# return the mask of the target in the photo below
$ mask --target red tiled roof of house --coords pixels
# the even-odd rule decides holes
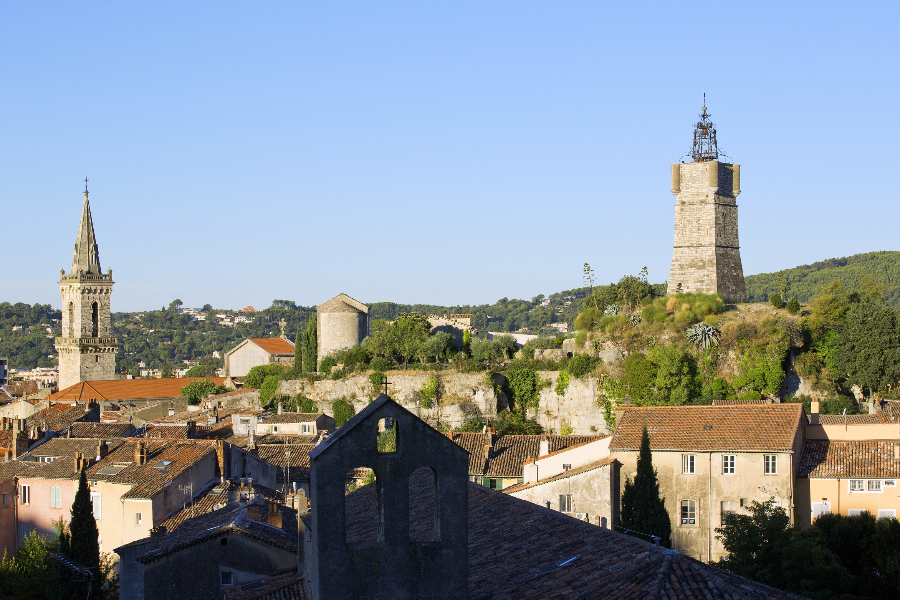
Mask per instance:
[[[767,404],[771,403],[768,399],[763,398],[759,399],[752,399],[748,400],[742,399],[713,399],[712,404],[714,406],[736,406],[752,404]]]
[[[88,381],[78,383],[58,392],[50,397],[50,401],[71,401],[133,399],[163,399],[181,397],[181,388],[196,380],[209,379],[217,385],[223,385],[225,377],[197,377],[195,378],[181,378],[106,380]]]
[[[67,437],[76,438],[118,438],[131,436],[135,430],[134,426],[128,423],[101,423],[75,422],[70,425],[67,431]]]
[[[489,443],[488,436],[493,434],[471,433],[447,433],[448,437],[469,453],[469,474],[487,477],[496,477],[515,478],[522,477],[524,463],[539,456],[541,439],[546,439],[549,443],[549,452],[553,452],[599,439],[603,436],[594,436],[524,435],[492,435],[493,445],[489,459],[485,461],[485,446]]]
[[[468,596],[470,600],[606,599],[635,600],[678,598],[728,600],[801,600],[798,596],[766,586],[672,551],[594,525],[473,483],[468,483],[468,553],[469,565]],[[345,496],[348,541],[375,538],[377,519],[368,517],[378,511],[374,486],[368,485]],[[411,491],[410,539],[433,526],[432,503],[433,485],[428,478],[410,478]]]
[[[0,463],[0,480],[15,475],[21,478],[65,479],[76,479],[80,474],[75,468],[75,458],[76,452],[81,452],[84,457],[92,460],[96,458],[99,440],[87,438],[60,438],[51,439],[16,460]],[[119,438],[104,440],[111,452],[125,443],[125,439]],[[53,458],[53,462],[43,462],[38,459],[45,457]]]
[[[589,463],[573,469],[570,469],[554,476],[548,477],[539,481],[519,484],[502,489],[503,493],[509,493],[519,491],[552,482],[578,475],[612,464],[617,459],[613,458],[606,458]]]
[[[38,393],[40,389],[37,382],[33,380],[18,380],[14,381],[9,381],[5,386],[8,392],[15,397],[21,397]]]
[[[655,450],[683,450],[706,451],[724,450],[739,451],[790,451],[805,417],[801,403],[727,406],[682,406],[626,407],[610,443],[610,451],[639,450],[643,428],[646,424],[650,438],[651,448]]]
[[[225,507],[229,502],[229,491],[238,489],[239,485],[229,481],[211,486],[193,498],[193,501],[186,499],[181,510],[167,518],[161,525],[165,526],[169,533],[173,532],[183,523],[193,518]],[[255,497],[259,497],[271,502],[283,503],[283,495],[279,492],[270,488],[254,484],[253,489]]]
[[[99,408],[95,405],[92,410],[88,404],[84,403],[75,405],[66,403],[58,403],[35,413],[26,419],[26,425],[32,425],[42,430],[60,431],[75,422],[88,418],[98,418],[93,416],[95,414],[99,417]]]
[[[900,460],[894,459],[894,447],[899,442],[889,441],[846,441],[806,440],[798,471],[798,477],[829,479],[864,478],[900,478]]]
[[[280,414],[271,414],[261,417],[259,421],[262,424],[283,424],[304,423],[314,421],[324,414],[322,413],[305,413],[287,412]]]
[[[249,338],[251,342],[252,342],[270,354],[288,354],[293,355],[295,350],[294,345],[282,338]]]
[[[277,467],[278,471],[277,480],[284,481],[284,467],[288,466],[288,481],[307,479],[310,465],[309,454],[316,444],[257,444],[257,454],[259,458]],[[290,451],[290,456],[285,455]]]
[[[825,425],[844,424],[880,424],[889,423],[890,421],[882,416],[884,413],[875,413],[873,414],[859,414],[841,415],[819,414],[819,423]]]
[[[165,424],[167,425],[150,425],[145,431],[143,437],[147,438],[166,439],[188,439],[188,435],[190,429],[188,425]]]

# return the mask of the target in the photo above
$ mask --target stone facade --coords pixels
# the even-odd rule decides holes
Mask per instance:
[[[113,284],[111,269],[105,275],[100,268],[99,253],[92,221],[87,191],[86,190],[70,274],[61,270],[59,283],[62,300],[62,336],[55,340],[59,363],[59,389],[64,389],[81,381],[114,379],[117,340],[112,334],[110,317],[111,311],[110,300]]]
[[[342,293],[317,307],[317,325],[318,355],[319,359],[323,358],[336,351],[352,347],[360,343],[368,334],[368,318],[369,308],[363,304]]]
[[[740,165],[714,161],[672,164],[672,193],[676,196],[674,248],[667,293],[720,293],[727,302],[742,302],[747,301],[739,249],[738,232],[738,219],[736,198],[740,192]]]

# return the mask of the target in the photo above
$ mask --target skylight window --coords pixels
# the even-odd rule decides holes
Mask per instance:
[[[167,460],[163,460],[161,461],[155,465],[155,468],[159,469],[163,469],[170,465],[172,461]]]

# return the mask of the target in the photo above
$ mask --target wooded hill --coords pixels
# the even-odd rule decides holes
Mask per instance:
[[[860,280],[865,276],[872,276],[878,284],[885,286],[885,294],[887,305],[900,307],[900,251],[881,251],[854,255],[849,257],[835,258],[797,267],[783,271],[787,279],[788,292],[785,300],[795,296],[800,302],[807,302],[815,296],[827,290],[833,280],[840,280],[848,291],[856,291],[860,290]],[[765,273],[745,277],[746,286],[749,302],[767,302],[772,295],[780,292],[780,273]]]

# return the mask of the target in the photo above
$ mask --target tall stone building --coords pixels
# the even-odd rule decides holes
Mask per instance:
[[[715,128],[704,105],[700,120],[695,126],[691,155],[693,162],[672,164],[672,193],[676,195],[674,248],[668,287],[668,294],[683,292],[702,293],[720,293],[727,302],[746,302],[746,294],[738,241],[738,219],[736,198],[740,192],[740,165],[720,161]]]
[[[110,317],[110,300],[113,284],[111,269],[104,275],[101,271],[98,248],[91,215],[87,189],[85,189],[84,200],[71,268],[68,274],[61,270],[59,284],[62,297],[62,337],[56,338],[55,343],[59,359],[59,386],[61,390],[82,381],[95,380],[109,380],[115,378],[115,358],[118,340],[112,335]]]
[[[338,350],[350,348],[360,343],[368,334],[369,307],[342,293],[317,307],[317,322],[318,358],[321,359]]]

